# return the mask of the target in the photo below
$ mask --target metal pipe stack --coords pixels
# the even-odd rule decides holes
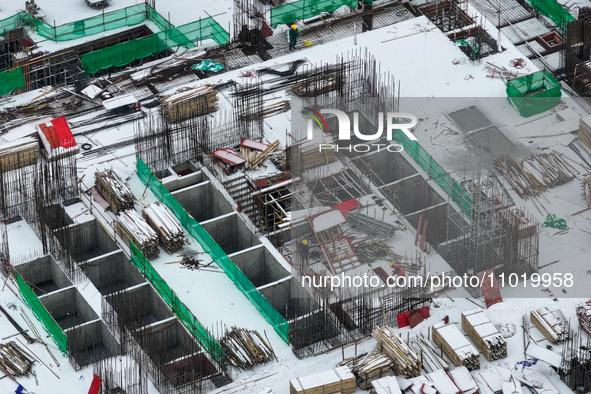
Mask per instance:
[[[167,206],[159,202],[155,202],[144,208],[142,212],[145,219],[148,224],[158,235],[161,244],[168,253],[171,253],[181,248],[185,242],[183,229],[180,223]]]
[[[103,171],[95,171],[95,184],[98,191],[108,202],[112,211],[116,214],[118,214],[122,211],[134,208],[135,204],[135,198],[130,190],[117,174],[111,169],[107,169]]]

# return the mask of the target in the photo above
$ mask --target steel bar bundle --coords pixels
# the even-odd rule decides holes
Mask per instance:
[[[365,390],[371,389],[371,382],[384,376],[388,375],[394,364],[392,360],[387,356],[376,351],[368,353],[365,353],[342,361],[338,363],[338,366],[346,366],[350,368],[358,380],[359,387]]]
[[[36,163],[37,159],[39,156],[39,143],[37,139],[33,137],[24,137],[12,142],[0,145],[0,171],[8,171]]]
[[[562,312],[558,309],[550,310],[547,307],[531,311],[530,315],[530,319],[534,324],[544,335],[551,343],[557,343],[571,338],[571,336],[568,323]]]
[[[116,214],[125,210],[134,208],[135,202],[135,198],[130,190],[117,174],[111,169],[105,169],[107,170],[95,172],[95,181],[96,187],[102,196],[108,201],[112,211]]]
[[[375,219],[363,214],[356,212],[351,211],[347,215],[346,219],[348,223],[349,223],[360,231],[365,233],[371,236],[377,236],[383,238],[387,238],[392,237],[395,233],[396,227],[381,220]]]
[[[461,320],[462,328],[474,342],[476,346],[484,355],[488,361],[496,360],[507,356],[507,344],[505,340],[481,309],[475,308],[461,314]]]
[[[576,312],[579,323],[579,325],[587,334],[591,335],[591,300],[576,307]]]
[[[32,366],[35,360],[33,359],[26,353],[20,347],[15,341],[11,341],[5,344],[0,344],[0,368],[7,374],[12,377],[27,376],[31,371]]]
[[[420,355],[423,365],[423,369],[428,372],[433,372],[442,369],[446,371],[450,370],[450,364],[443,359],[438,353],[429,340],[420,334],[410,339],[410,346],[416,353]]]
[[[214,112],[218,109],[217,103],[218,99],[217,94],[218,92],[213,85],[206,84],[195,88],[190,88],[173,95],[166,97],[161,100],[162,104],[162,113],[168,120],[172,121],[173,119],[177,121]]]
[[[240,328],[233,326],[231,330],[226,333],[224,337],[220,340],[220,344],[228,354],[230,362],[237,368],[246,369],[252,368],[255,364],[262,364],[277,358],[271,346],[258,332]]]
[[[432,326],[432,337],[434,342],[443,349],[446,354],[456,366],[464,366],[471,370],[480,368],[479,353],[475,347],[471,344],[454,324],[445,324],[441,322]]]
[[[533,155],[525,159],[521,162],[522,167],[526,174],[535,178],[548,189],[568,182],[574,178],[577,172],[574,168],[563,159],[562,154],[550,153],[546,153]]]
[[[372,335],[377,342],[377,349],[391,358],[394,362],[396,366],[396,372],[397,374],[406,378],[411,378],[419,376],[421,373],[422,363],[419,355],[405,342],[396,334],[392,328],[388,326],[380,327],[373,330]]]
[[[154,230],[149,225],[139,214],[135,209],[129,209],[118,214],[116,226],[117,234],[127,243],[131,240],[140,250],[146,257],[156,256],[159,252],[159,241],[158,236]]]
[[[168,253],[171,253],[181,248],[185,243],[183,229],[180,223],[172,213],[168,207],[159,202],[155,202],[142,209],[143,215],[148,224],[158,235],[161,244]]]

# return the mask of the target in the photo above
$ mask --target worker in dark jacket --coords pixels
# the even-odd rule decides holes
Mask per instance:
[[[289,50],[295,49],[297,42],[299,31],[298,33],[297,27],[294,23],[291,27],[291,29],[289,31]]]

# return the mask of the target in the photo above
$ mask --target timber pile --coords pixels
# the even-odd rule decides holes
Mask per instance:
[[[290,380],[290,394],[347,394],[355,392],[357,390],[355,377],[348,367],[343,366],[314,374]]]
[[[168,207],[159,202],[155,202],[144,208],[142,212],[144,217],[148,224],[158,235],[161,244],[168,253],[171,253],[181,248],[184,244],[184,234],[183,229],[180,223],[172,213]]]
[[[372,381],[383,377],[389,374],[394,365],[392,360],[388,357],[374,350],[373,352],[361,354],[361,355],[344,360],[338,363],[338,366],[348,366],[357,378],[358,385],[362,389],[367,390],[371,388]]]
[[[410,347],[421,357],[423,365],[423,369],[428,372],[433,372],[442,369],[446,371],[450,370],[450,364],[440,357],[439,353],[433,346],[430,341],[421,334],[410,339]]]
[[[220,344],[227,354],[231,363],[237,368],[246,369],[252,368],[255,364],[262,364],[277,358],[270,344],[257,332],[236,327],[232,327],[220,341]]]
[[[322,138],[316,138],[312,140],[304,140],[292,145],[287,148],[287,161],[291,163],[297,163],[298,168],[304,170],[318,166],[328,164],[336,160],[334,149],[325,149],[319,150],[319,144],[325,144],[329,145],[333,144],[333,138],[325,134]]]
[[[583,185],[584,193],[587,203],[587,207],[591,207],[591,176],[589,176],[583,181]]]
[[[385,354],[393,360],[396,367],[396,372],[397,374],[406,378],[411,378],[419,376],[421,373],[422,363],[419,355],[405,342],[396,334],[392,328],[388,326],[374,329],[372,333],[373,338],[377,341],[377,347],[379,351]]]
[[[279,147],[279,139],[267,147],[266,149],[250,158],[248,160],[246,163],[246,168],[251,169],[257,169],[259,165],[265,162],[270,155]]]
[[[550,310],[546,307],[540,309],[531,311],[530,315],[530,319],[534,324],[544,335],[551,343],[556,343],[570,339],[571,337],[569,330],[569,326],[567,321],[560,309]]]
[[[579,131],[578,136],[581,141],[588,147],[591,148],[591,115],[587,115],[589,116],[582,117],[580,120],[579,125]]]
[[[97,189],[104,199],[108,202],[111,209],[115,214],[119,214],[119,212],[130,209],[133,209],[135,205],[135,198],[128,187],[112,169],[107,169],[103,171],[95,171],[95,184]]]
[[[24,137],[12,142],[0,145],[0,172],[4,172],[16,169],[36,163],[39,156],[39,143],[37,139],[33,137]]]
[[[443,350],[453,363],[457,366],[464,366],[470,370],[478,369],[480,368],[479,353],[475,347],[471,344],[454,324],[445,325],[442,321],[432,326],[432,337],[434,342],[443,349]]]
[[[198,87],[186,89],[176,94],[161,99],[161,106],[162,114],[170,121],[179,121],[213,112],[215,112],[218,108],[217,102],[218,100],[217,94],[218,92],[213,85],[207,84]]]
[[[151,257],[159,254],[159,248],[158,235],[139,214],[135,209],[130,209],[120,213],[117,218],[116,227],[117,234],[121,237],[126,244],[131,240],[139,250],[143,253],[145,257]]]
[[[580,305],[576,308],[576,312],[579,323],[579,325],[587,334],[591,335],[591,299],[585,303]]]
[[[474,342],[476,346],[484,355],[488,361],[496,360],[507,356],[507,343],[503,337],[480,308],[474,308],[461,314],[461,320],[462,328]]]
[[[0,344],[0,367],[7,375],[12,377],[27,376],[31,371],[34,360],[22,350],[20,346],[15,341],[11,341],[4,344]]]

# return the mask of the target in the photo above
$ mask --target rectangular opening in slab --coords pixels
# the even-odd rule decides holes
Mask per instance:
[[[40,209],[39,213],[45,217],[44,222],[48,223],[49,227],[53,230],[73,223],[73,221],[66,213],[63,207],[59,205],[50,205],[52,206],[47,206]]]
[[[109,295],[106,299],[117,313],[118,319],[122,325],[132,328],[138,328],[172,317],[173,315],[169,308],[155,291],[147,284],[135,287]]]
[[[231,258],[252,283],[256,287],[258,287],[284,278],[291,275],[275,258],[266,247],[261,247],[232,255]]]
[[[208,179],[203,172],[201,172],[197,166],[191,162],[188,162],[172,167],[173,170],[177,176],[172,176],[162,180],[162,184],[171,192],[204,182]]]
[[[246,249],[261,243],[257,236],[249,229],[242,219],[237,214],[233,214],[216,219],[202,224],[203,227],[209,234],[220,246],[227,254],[231,254],[241,250]]]
[[[85,261],[102,255],[114,251],[118,249],[117,245],[111,237],[95,219],[84,223],[72,225],[64,229],[56,231],[56,235],[63,247],[71,253],[77,262]]]
[[[444,200],[422,176],[416,176],[401,181],[393,185],[383,187],[379,190],[399,209],[401,213],[406,214],[418,211],[444,202]]]
[[[289,279],[258,290],[285,319],[289,320],[303,316],[317,309],[318,305],[297,281],[292,286],[293,278]]]
[[[172,192],[172,196],[176,198],[181,205],[199,222],[205,221],[213,218],[233,212],[233,209],[228,201],[224,197],[221,192],[214,187],[209,181],[205,182]]]
[[[132,265],[122,251],[117,252],[105,255],[87,262],[81,265],[82,270],[95,286],[101,294],[106,295],[144,282],[143,277],[133,264]]]
[[[184,163],[173,166],[172,169],[177,175],[182,176],[186,176],[194,173],[199,172],[199,168],[193,163],[189,161]]]
[[[199,353],[193,355],[169,362],[164,365],[164,369],[168,372],[168,376],[172,376],[172,384],[176,387],[186,385],[218,373],[217,369],[206,356],[204,353]]]
[[[48,255],[20,265],[14,268],[31,287],[37,296],[40,296],[64,288],[72,286],[72,283],[50,255]]]
[[[386,151],[382,151],[377,153],[365,156],[353,160],[356,166],[367,175],[370,180],[379,186],[390,183],[417,173],[417,172],[407,160],[402,156],[406,153],[393,153]]]
[[[78,291],[76,288],[72,287],[39,297],[39,299],[57,323],[63,330],[94,320],[98,319],[98,316]]]
[[[169,169],[163,169],[163,170],[155,172],[153,175],[159,180],[167,177],[173,174],[172,173]]]
[[[117,355],[121,353],[120,346],[102,321],[97,320],[73,328],[67,331],[69,356],[74,360],[77,366],[81,368],[91,364]]]
[[[339,330],[334,322],[329,319],[324,311],[317,310],[299,318],[289,321],[290,342],[295,350],[299,350],[322,341],[326,341],[339,335]]]

